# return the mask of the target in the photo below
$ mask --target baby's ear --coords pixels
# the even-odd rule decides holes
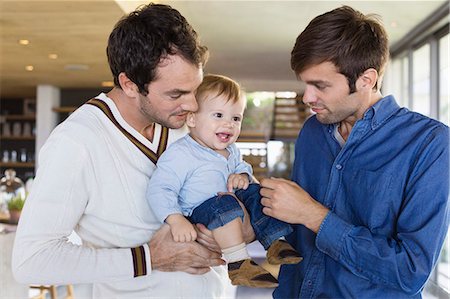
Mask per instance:
[[[189,112],[187,116],[186,122],[187,126],[191,128],[195,127],[195,113],[191,112]]]

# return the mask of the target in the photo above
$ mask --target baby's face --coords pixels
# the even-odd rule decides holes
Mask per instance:
[[[223,150],[236,141],[240,133],[245,106],[245,97],[242,97],[238,102],[229,101],[223,96],[221,95],[216,97],[199,101],[199,109],[192,117],[192,122],[188,122],[190,129],[190,134],[196,141],[205,146],[217,151]]]

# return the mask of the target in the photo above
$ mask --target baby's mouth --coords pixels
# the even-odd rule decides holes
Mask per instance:
[[[216,136],[218,137],[220,141],[224,142],[228,142],[232,136],[232,134],[226,133],[217,133]]]

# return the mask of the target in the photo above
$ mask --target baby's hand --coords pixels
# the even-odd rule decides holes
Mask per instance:
[[[235,189],[247,189],[249,185],[249,179],[248,174],[244,173],[242,174],[231,174],[228,179],[227,186],[228,192],[232,192],[234,188]]]
[[[170,214],[166,219],[166,223],[170,225],[172,235],[175,242],[186,242],[195,241],[197,237],[197,233],[194,227],[183,215],[179,214]]]

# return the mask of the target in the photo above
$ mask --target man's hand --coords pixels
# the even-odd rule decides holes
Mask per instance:
[[[211,230],[210,230],[204,225],[200,223],[197,223],[196,226],[198,238],[197,236],[197,242],[204,246],[210,250],[218,253],[221,254],[221,250],[218,244],[214,238]]]
[[[166,219],[166,223],[170,224],[171,231],[174,241],[179,242],[186,242],[195,241],[197,237],[197,233],[193,225],[181,214],[170,214]]]
[[[170,229],[168,225],[163,225],[153,236],[148,245],[150,250],[152,269],[166,272],[181,271],[192,274],[203,274],[210,271],[210,267],[224,265],[225,263],[221,258],[221,254],[209,250],[203,246],[196,242],[188,242],[182,243],[174,241],[171,234]]]
[[[228,178],[227,184],[227,188],[228,192],[232,192],[235,189],[247,189],[249,185],[249,178],[248,174],[244,173],[240,174],[231,174]]]
[[[326,216],[329,210],[311,197],[308,193],[295,183],[284,179],[274,178],[266,179],[261,179],[261,189],[260,193],[262,197],[261,203],[264,207],[262,212],[267,215],[292,224],[302,224],[314,232],[317,233],[323,220]]]

